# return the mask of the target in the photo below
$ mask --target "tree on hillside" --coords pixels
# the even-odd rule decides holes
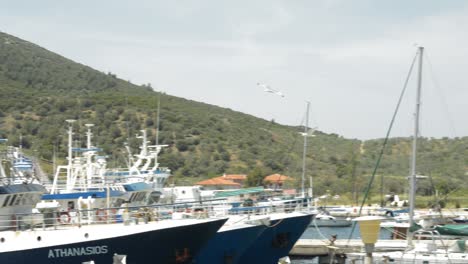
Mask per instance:
[[[248,173],[246,183],[247,187],[253,187],[260,186],[263,184],[264,174],[262,168],[261,168],[257,166],[252,171]]]

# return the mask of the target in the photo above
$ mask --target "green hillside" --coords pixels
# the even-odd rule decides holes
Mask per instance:
[[[39,157],[44,162],[44,168],[50,172],[54,150],[60,161],[64,161],[66,153],[66,119],[76,119],[74,145],[84,147],[84,123],[95,123],[94,140],[109,158],[109,166],[124,166],[127,155],[123,146],[126,141],[136,152],[139,143],[135,136],[142,129],[147,129],[149,138],[154,141],[156,133],[157,102],[160,98],[160,124],[159,143],[169,145],[160,156],[160,163],[172,170],[176,184],[184,184],[225,173],[251,173],[254,169],[261,170],[261,174],[280,173],[299,179],[301,175],[303,137],[298,133],[304,128],[286,126],[227,109],[155,92],[148,86],[138,86],[120,79],[114,73],[104,73],[74,62],[29,42],[4,33],[0,33],[0,137],[9,138],[9,144],[18,145],[22,135],[22,145],[26,152]],[[314,176],[314,193],[323,194],[328,190],[333,193],[353,193],[358,194],[362,193],[373,170],[383,140],[362,141],[344,138],[335,134],[316,132],[316,136],[310,138],[307,156],[307,177]],[[422,182],[419,193],[430,195],[435,185],[441,193],[453,193],[467,189],[468,137],[452,139],[421,139],[419,161],[421,174],[432,176],[433,181]],[[384,192],[403,193],[407,184],[405,178],[409,170],[410,138],[395,138],[390,140],[378,174],[384,176]],[[379,189],[380,177],[374,190]],[[292,185],[301,185],[299,181]]]

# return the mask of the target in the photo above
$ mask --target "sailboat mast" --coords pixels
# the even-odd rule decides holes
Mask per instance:
[[[307,101],[306,114],[304,132],[304,140],[303,153],[302,170],[301,187],[301,191],[302,197],[305,197],[305,181],[306,165],[306,161],[307,143],[308,131],[309,111],[310,103],[311,102]]]
[[[419,134],[419,118],[421,102],[422,73],[423,53],[425,47],[419,47],[419,65],[417,87],[416,102],[416,106],[414,120],[414,133],[413,138],[411,166],[410,182],[409,203],[409,207],[410,205],[409,211],[410,229],[413,224],[414,220],[415,201],[416,189],[416,175],[417,145],[417,141]]]
[[[71,183],[71,171],[73,160],[72,156],[73,152],[72,153],[73,135],[73,124],[76,120],[75,120],[70,119],[65,121],[68,122],[69,126],[68,131],[68,154],[67,161],[68,159],[67,174],[67,185],[70,181]]]

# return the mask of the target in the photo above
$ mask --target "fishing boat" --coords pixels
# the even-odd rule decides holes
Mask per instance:
[[[242,255],[238,263],[246,264],[271,263],[277,263],[282,257],[287,257],[293,246],[306,230],[314,215],[310,213],[302,212],[293,212],[289,213],[277,213],[269,214],[270,220],[270,224],[247,250]]]
[[[16,226],[15,219],[22,216],[24,214],[31,214],[36,205],[41,199],[42,194],[46,192],[46,189],[35,181],[29,173],[17,173],[16,169],[14,166],[18,160],[9,155],[12,152],[7,152],[6,154],[0,162],[0,230],[14,229]],[[9,164],[11,174],[7,175],[3,164]],[[26,218],[24,224],[30,225],[34,220],[33,218],[29,218],[26,222]],[[1,141],[6,142],[6,139]]]
[[[450,263],[455,264],[468,263],[468,254],[465,250],[466,246],[466,241],[453,241],[451,246],[441,241],[442,248],[438,247],[437,240],[440,240],[440,234],[431,227],[421,226],[418,228],[415,222],[415,207],[416,185],[418,176],[416,169],[417,142],[419,135],[419,119],[421,100],[422,67],[424,47],[419,47],[417,53],[419,60],[418,82],[416,100],[416,105],[414,125],[414,130],[411,161],[411,174],[409,178],[409,227],[407,237],[407,247],[404,251],[385,252],[371,253],[366,255],[361,253],[355,253],[347,254],[347,262],[355,264],[370,261],[369,256],[373,259],[373,263],[387,263],[391,262],[400,263],[415,263],[420,264],[443,263]],[[419,240],[415,241],[414,238],[424,237],[427,240]]]
[[[199,192],[193,192],[194,188],[184,187],[172,187],[172,192],[179,193],[185,191],[183,198],[177,205],[178,209],[189,215],[196,215],[202,212],[217,217],[228,217],[228,221],[207,244],[197,257],[198,263],[277,263],[280,258],[287,256],[292,247],[307,228],[314,214],[300,211],[305,209],[304,204],[294,199],[287,199],[282,203],[277,201],[260,205],[253,203],[227,201],[226,198],[245,193],[241,190],[235,190],[222,192],[222,197],[215,197],[211,200],[201,198]],[[247,194],[258,190],[247,189]]]
[[[167,179],[170,175],[170,170],[165,167],[161,167],[158,161],[158,156],[161,150],[168,145],[155,144],[157,145],[149,145],[146,130],[141,130],[141,136],[136,137],[141,139],[140,151],[139,154],[133,155],[128,145],[125,146],[129,155],[129,167],[125,169],[121,168],[107,168],[103,176],[109,181],[123,181],[127,183],[139,183],[143,182],[149,185],[152,189],[151,196],[151,202],[158,202],[160,197],[163,192],[163,188]]]
[[[195,258],[195,263],[240,263],[240,259],[246,250],[252,246],[257,240],[260,235],[267,229],[270,222],[268,218],[257,220],[246,220],[245,217],[229,217],[228,220],[208,242],[200,251]]]
[[[159,219],[151,221],[129,221],[105,223],[86,218],[88,214],[84,211],[74,211],[77,220],[65,225],[56,219],[55,214],[40,213],[44,217],[42,222],[36,222],[34,226],[26,226],[21,222],[29,217],[25,215],[15,221],[15,226],[22,227],[15,230],[0,231],[0,262],[24,264],[36,263],[41,264],[58,263],[62,264],[73,263],[83,263],[93,261],[93,263],[125,263],[125,262],[114,262],[117,258],[126,260],[126,263],[148,263],[149,259],[158,263],[191,263],[194,257],[202,247],[217,231],[226,221],[226,219]]]
[[[68,133],[68,164],[64,165],[58,166],[51,186],[49,186],[49,193],[43,195],[42,199],[43,203],[39,204],[38,207],[49,207],[53,203],[57,204],[63,212],[75,209],[82,209],[118,207],[124,204],[131,206],[142,206],[147,204],[153,190],[150,184],[143,181],[135,181],[124,175],[118,177],[109,177],[105,174],[108,170],[106,161],[104,156],[99,156],[98,152],[102,150],[94,146],[91,141],[93,135],[91,131],[93,124],[86,124],[87,129],[87,144],[85,148],[72,147],[73,124],[74,120],[67,120],[69,124]]]
[[[189,219],[173,217],[169,214],[163,214],[162,208],[154,206],[153,207],[95,208],[91,206],[86,208],[68,207],[67,211],[60,210],[60,206],[36,206],[47,191],[42,185],[33,183],[27,178],[19,178],[19,174],[7,175],[3,166],[4,162],[0,162],[0,263],[45,263],[83,263],[87,262],[100,263],[148,263],[148,259],[152,259],[160,263],[191,263],[197,253],[227,220],[226,218],[215,218]],[[85,192],[62,192],[71,201],[81,201],[75,199],[77,194],[83,196]],[[93,189],[86,186],[84,191],[96,195],[88,200],[99,200],[97,191],[93,193]],[[71,166],[70,170],[80,168]]]

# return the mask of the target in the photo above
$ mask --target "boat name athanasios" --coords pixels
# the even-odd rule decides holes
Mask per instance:
[[[50,249],[48,254],[48,258],[57,258],[70,257],[86,255],[92,255],[107,254],[108,250],[107,245],[103,245],[101,246],[85,247],[54,249]]]

